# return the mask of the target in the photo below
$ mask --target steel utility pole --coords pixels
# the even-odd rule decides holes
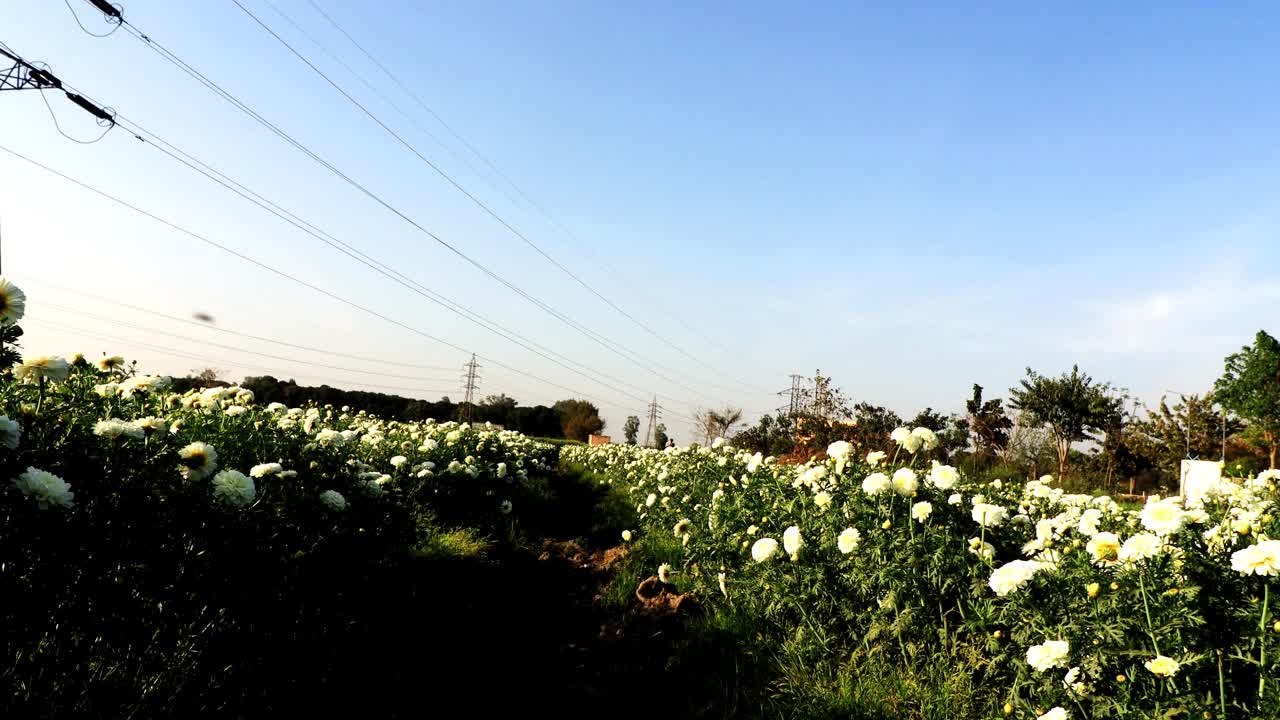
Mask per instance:
[[[648,447],[652,441],[656,439],[653,434],[655,430],[660,414],[661,408],[658,403],[655,395],[647,407],[647,424],[643,446]]]
[[[463,418],[469,422],[474,418],[474,402],[480,379],[478,371],[481,366],[477,363],[476,355],[473,353],[469,362],[464,365],[465,373],[463,377],[464,383]]]

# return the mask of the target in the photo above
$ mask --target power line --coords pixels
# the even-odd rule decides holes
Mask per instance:
[[[109,342],[123,343],[139,347],[163,354],[196,361],[212,366],[225,365],[233,367],[263,371],[274,376],[283,374],[276,368],[212,358],[205,355],[195,354],[128,338],[117,336],[102,332],[29,317],[29,320],[36,320],[36,324],[81,336],[92,337]],[[422,388],[317,378],[322,383],[340,383],[344,385],[350,385],[419,393],[448,393],[450,390]]]
[[[429,382],[437,382],[445,378],[434,378],[366,370],[332,365],[256,351],[250,349],[203,340],[167,331],[121,321],[101,315],[47,301],[44,306],[83,318],[128,328],[157,334],[221,349],[255,355],[278,361],[327,369],[341,372]]]
[[[462,352],[469,352],[462,347],[343,297],[337,294],[203,236],[69,176],[1,145],[0,150],[93,193],[160,223],[172,229],[252,264],[268,272],[300,285],[353,308],[430,340]],[[592,400],[591,395],[490,358],[482,358],[492,364],[542,383],[556,387]]]
[[[491,160],[457,131],[361,44],[314,0],[308,0],[311,7],[339,32],[404,93],[433,118],[452,136],[516,192],[527,204],[535,209],[544,219],[579,245],[584,245],[574,232],[537,202]],[[673,319],[702,340],[726,353],[730,352],[687,323],[679,314],[664,310],[664,314]],[[429,131],[415,123],[413,124],[474,171],[470,163],[453,152],[452,148],[442,143]],[[369,88],[370,84],[317,42],[313,40],[315,44],[345,67]],[[733,379],[739,385],[761,393],[766,391],[740,380]],[[688,357],[718,373],[724,373],[722,368],[708,365],[695,357]],[[602,263],[606,270],[620,276],[618,271],[606,263]],[[278,13],[296,27],[296,23],[277,9]],[[377,93],[394,108],[399,109],[394,103]],[[270,0],[264,0],[267,4],[276,9]],[[512,199],[503,189],[503,194]],[[476,172],[483,179],[483,174]]]
[[[328,170],[407,223],[493,279],[604,348],[675,385],[699,395],[705,394],[664,375],[614,347],[615,343],[584,326],[548,304],[512,283],[437,235],[340,170],[266,119],[226,90],[191,66],[126,20],[124,24],[127,30],[149,47],[212,91]]]
[[[80,290],[65,287],[42,278],[33,278],[27,275],[27,279],[33,279],[39,284],[43,284],[65,292],[77,294],[99,302],[106,303],[177,322],[188,324],[209,330],[306,351],[380,364],[433,371],[447,371],[453,368],[400,362],[318,348],[277,339],[241,332],[218,326],[172,315]]]

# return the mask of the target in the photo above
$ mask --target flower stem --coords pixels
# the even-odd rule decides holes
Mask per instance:
[[[1220,711],[1221,717],[1226,718],[1225,691],[1225,685],[1223,673],[1222,658],[1222,652],[1219,648],[1217,652],[1218,660],[1217,668],[1218,674]]]
[[[1149,633],[1153,646],[1154,651],[1158,656],[1160,653],[1156,638],[1149,608],[1148,601],[1142,574],[1139,572],[1138,576],[1139,578],[1140,590]]]
[[[1264,582],[1264,598],[1259,628],[1260,632],[1260,651],[1259,663],[1260,665],[1258,697],[1260,701],[1264,695],[1266,680],[1266,643],[1267,637],[1266,626],[1269,610],[1269,585]]]

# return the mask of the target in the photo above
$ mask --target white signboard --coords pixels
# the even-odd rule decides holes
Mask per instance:
[[[1202,499],[1220,482],[1222,469],[1218,461],[1181,460],[1180,493],[1185,500],[1195,500]]]

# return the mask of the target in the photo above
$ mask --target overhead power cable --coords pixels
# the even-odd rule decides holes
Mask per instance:
[[[711,397],[649,366],[612,341],[578,322],[501,276],[440,237],[340,170],[266,119],[237,98],[126,20],[125,29],[167,60],[304,154],[401,219],[477,269],[602,347],[662,379],[694,394]]]

